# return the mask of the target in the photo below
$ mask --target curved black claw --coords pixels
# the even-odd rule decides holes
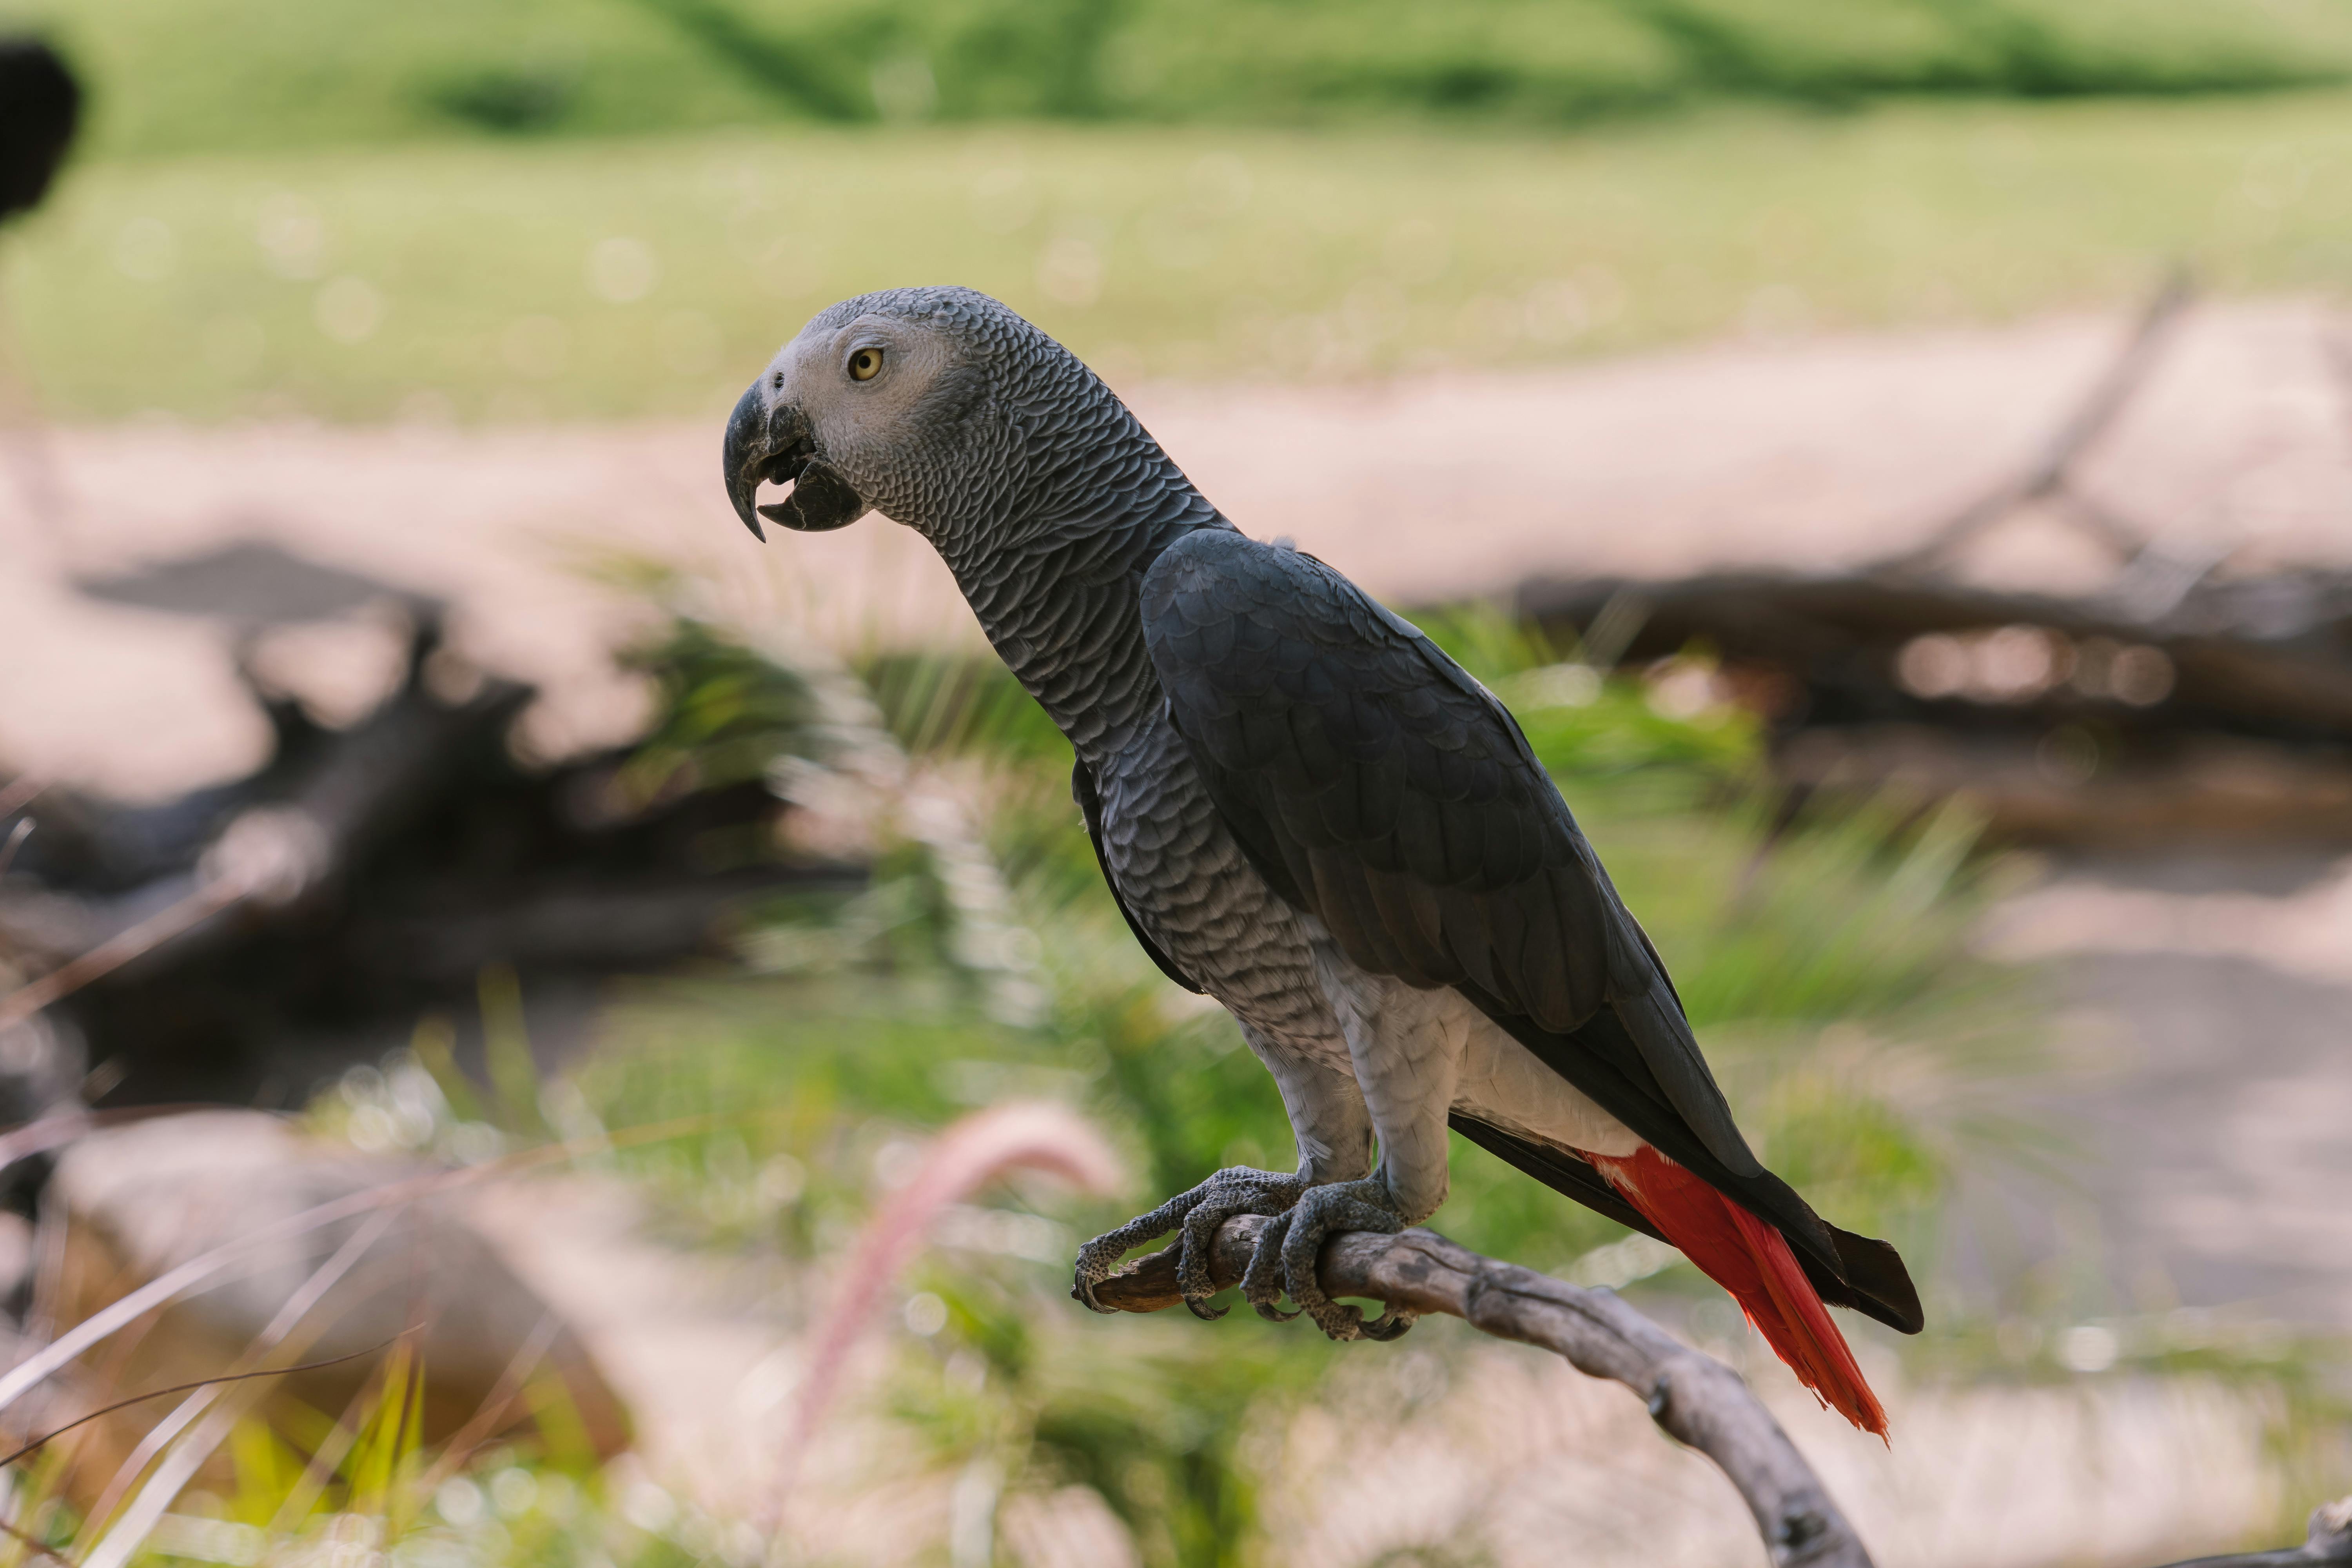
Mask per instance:
[[[1180,1233],[1178,1281],[1187,1307],[1196,1316],[1211,1321],[1224,1315],[1224,1310],[1206,1305],[1216,1290],[1208,1270],[1213,1236],[1223,1220],[1239,1215],[1280,1215],[1308,1190],[1304,1176],[1240,1167],[1219,1171],[1193,1189],[1080,1247],[1072,1296],[1093,1311],[1111,1312],[1095,1299],[1094,1288],[1112,1273],[1121,1257],[1131,1248],[1175,1231]]]
[[[1332,1301],[1323,1290],[1316,1271],[1321,1246],[1329,1234],[1356,1230],[1394,1235],[1406,1227],[1384,1183],[1374,1179],[1310,1187],[1262,1237],[1243,1280],[1244,1297],[1268,1318],[1296,1317],[1275,1310],[1282,1289],[1276,1286],[1276,1261],[1280,1261],[1280,1283],[1301,1310],[1334,1341],[1391,1341],[1410,1329],[1414,1315],[1391,1308],[1369,1323],[1359,1308]]]
[[[1283,1311],[1278,1305],[1285,1289],[1280,1270],[1283,1243],[1291,1217],[1286,1214],[1278,1217],[1262,1232],[1240,1284],[1241,1292],[1258,1315],[1269,1321],[1287,1322],[1300,1315],[1298,1310]]]

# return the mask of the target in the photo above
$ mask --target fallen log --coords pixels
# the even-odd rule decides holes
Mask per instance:
[[[534,690],[485,673],[453,680],[436,601],[254,545],[83,586],[110,600],[220,620],[247,633],[393,604],[409,630],[405,665],[374,710],[339,730],[316,720],[248,666],[246,678],[276,733],[272,756],[253,774],[155,806],[121,806],[35,783],[0,792],[0,837],[12,859],[0,884],[0,1035],[40,1014],[68,1085],[90,1063],[111,1063],[112,1101],[299,1102],[316,1081],[380,1055],[426,1015],[472,1016],[484,971],[514,971],[532,1002],[554,1006],[558,1050],[601,979],[725,952],[748,908],[781,893],[845,892],[864,884],[864,866],[815,855],[781,837],[793,806],[761,772],[770,752],[807,742],[793,671],[698,635],[647,651],[642,667],[681,703],[717,682],[735,729],[708,746],[699,706],[649,768],[631,746],[543,766],[519,758],[509,740]]]
[[[1630,663],[1672,656],[1698,642],[1728,662],[1766,664],[1787,671],[1804,689],[1810,722],[1925,718],[1965,722],[1969,709],[2008,714],[2095,714],[2123,725],[2210,729],[2300,742],[2352,736],[2352,573],[2311,572],[2193,586],[2158,611],[2114,595],[2074,598],[1874,575],[1732,573],[1667,582],[1531,579],[1517,594],[1521,614],[1584,637],[1608,618],[1638,623],[1616,657]],[[1923,636],[1957,636],[2022,626],[2050,640],[2051,661],[2035,678],[1996,691],[1961,683],[1943,691],[1906,688],[1902,661],[1906,648]],[[2168,683],[2147,700],[2071,679],[2066,659],[2092,644],[2150,647],[2161,656]]]
[[[1915,796],[1969,793],[1983,805],[1996,837],[2072,844],[2237,839],[2352,841],[2352,571],[2331,566],[2231,576],[2235,542],[2215,531],[2191,541],[2122,515],[2088,489],[2076,471],[2146,384],[2192,298],[2186,278],[2176,276],[2152,300],[2106,369],[2034,453],[1929,529],[1918,547],[1836,571],[1733,571],[1666,581],[1530,579],[1517,589],[1516,605],[1597,668],[1670,658],[1696,647],[1722,660],[1727,685],[1770,723],[1782,779],[1803,793],[1834,772],[1861,794],[1895,783]],[[1946,569],[1975,541],[2027,510],[2093,538],[2117,568],[2097,591],[2073,595],[1982,586]],[[2210,771],[2182,763],[2220,749],[2251,760],[2261,788],[2211,787]],[[1934,731],[1946,755],[1922,777],[1903,733]],[[2039,750],[2045,779],[2019,781],[2002,754]],[[2338,374],[2352,379],[2352,351],[2326,344]],[[2104,795],[2120,791],[2132,806],[2120,814]]]

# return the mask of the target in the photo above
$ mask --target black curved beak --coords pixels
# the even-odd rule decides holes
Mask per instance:
[[[733,508],[755,538],[764,541],[761,516],[799,531],[829,531],[855,522],[868,508],[845,477],[819,456],[805,416],[792,404],[767,405],[761,383],[755,382],[735,406],[726,427],[722,457],[723,475]],[[793,489],[782,500],[763,506],[754,504],[761,482],[790,483]]]

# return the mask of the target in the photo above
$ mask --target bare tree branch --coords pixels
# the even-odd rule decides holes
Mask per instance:
[[[2171,327],[2194,297],[2194,287],[2186,271],[2176,271],[2149,302],[2127,342],[2103,376],[2031,464],[1939,524],[1925,542],[1880,567],[1884,572],[1918,572],[1940,561],[1963,543],[2025,503],[2065,491],[2071,466],[2112,424],[2145,378]],[[2128,559],[2146,542],[2130,526],[2104,508],[2078,507],[2075,520],[2118,555]]]
[[[1671,1436],[1708,1456],[1729,1479],[1752,1513],[1776,1568],[1870,1568],[1871,1559],[1856,1534],[1770,1414],[1730,1368],[1684,1345],[1607,1289],[1587,1289],[1523,1268],[1482,1257],[1428,1229],[1413,1228],[1395,1236],[1347,1232],[1327,1241],[1319,1262],[1318,1276],[1330,1296],[1374,1300],[1404,1310],[1457,1316],[1483,1332],[1550,1350],[1587,1374],[1621,1383],[1643,1398],[1657,1424]],[[1134,1260],[1096,1289],[1097,1300],[1120,1310],[1154,1311],[1180,1304],[1173,1248]],[[1210,1273],[1220,1289],[1238,1283],[1266,1219],[1246,1216],[1228,1220],[1217,1230]]]
[[[2319,1507],[2310,1517],[2307,1539],[2302,1547],[2247,1554],[2206,1557],[2173,1564],[2169,1568],[2310,1568],[2316,1564],[2352,1565],[2352,1496]]]

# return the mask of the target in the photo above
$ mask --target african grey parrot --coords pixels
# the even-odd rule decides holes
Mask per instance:
[[[1393,1232],[1431,1216],[1447,1194],[1448,1127],[1573,1199],[1678,1247],[1730,1291],[1798,1376],[1860,1426],[1884,1434],[1884,1415],[1822,1303],[1849,1306],[1907,1333],[1923,1326],[1916,1293],[1892,1247],[1830,1226],[1749,1151],[1700,1053],[1664,969],[1504,705],[1415,629],[1312,555],[1246,537],[1194,488],[1119,400],[1076,358],[1004,305],[967,289],[927,287],[867,294],[825,309],[784,346],[733,410],[724,437],[724,480],[740,517],[761,539],[761,516],[802,531],[837,530],[874,509],[923,534],[945,559],[996,651],[1075,745],[1074,791],[1108,882],[1138,941],[1173,981],[1223,1003],[1279,1087],[1298,1145],[1296,1172],[1228,1169],[1080,1249],[1075,1294],[1084,1302],[1128,1248],[1177,1230],[1187,1304],[1208,1316],[1207,1240],[1228,1215],[1275,1215],[1243,1282],[1244,1298],[1274,1318],[1283,1289],[1333,1338],[1391,1338],[1407,1324],[1328,1300],[1314,1276],[1320,1241],[1339,1229]],[[756,504],[762,481],[793,486],[780,502]]]

